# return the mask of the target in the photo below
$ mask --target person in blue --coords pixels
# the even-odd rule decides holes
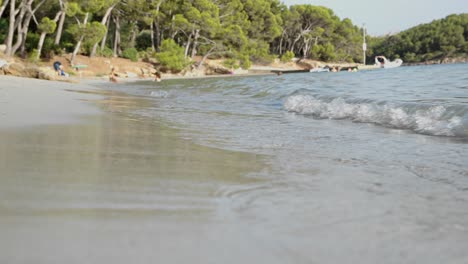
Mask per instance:
[[[56,70],[57,75],[61,76],[65,76],[66,75],[62,67],[62,66],[61,62],[57,61],[55,61],[53,65],[55,72]]]

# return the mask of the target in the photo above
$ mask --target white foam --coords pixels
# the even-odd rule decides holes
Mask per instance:
[[[169,94],[168,92],[164,91],[151,91],[150,96],[157,98],[166,98]]]
[[[468,136],[468,132],[464,128],[466,125],[462,116],[453,115],[444,106],[436,105],[431,107],[426,105],[400,105],[392,103],[379,103],[375,102],[365,103],[348,103],[343,98],[325,99],[319,99],[309,95],[292,95],[284,102],[284,108],[289,111],[324,119],[348,119],[357,122],[373,123],[394,128],[409,129],[419,133],[444,136]]]

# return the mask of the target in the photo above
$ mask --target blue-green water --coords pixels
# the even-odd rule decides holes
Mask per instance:
[[[261,179],[258,183],[220,186],[215,194],[220,216],[231,230],[245,229],[251,232],[264,252],[281,252],[281,263],[465,263],[468,259],[466,251],[468,238],[468,64],[454,65],[424,66],[359,72],[285,74],[281,76],[262,76],[183,80],[165,80],[161,83],[124,84],[111,88],[151,100],[151,106],[131,113],[155,120],[179,129],[181,136],[198,144],[223,149],[267,155],[269,168],[245,176]],[[218,240],[242,243],[242,237],[228,232],[225,238],[221,231]]]

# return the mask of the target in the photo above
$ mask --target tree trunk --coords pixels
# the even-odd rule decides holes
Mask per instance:
[[[290,50],[294,52],[294,49],[296,44],[300,39],[302,36],[302,34],[298,34],[298,35],[294,40],[290,48]]]
[[[120,44],[121,40],[120,31],[120,20],[119,16],[115,16],[117,17],[114,17],[115,29],[114,44],[113,51],[113,55],[114,57],[118,57],[119,54],[120,56]]]
[[[110,16],[112,11],[116,5],[115,3],[114,5],[110,6],[106,11],[104,17],[102,18],[101,23],[102,25],[106,25],[107,22]],[[96,52],[99,42],[98,42],[96,43],[95,43],[92,50],[90,54],[90,57],[94,57],[96,53]],[[107,36],[107,31],[106,34]]]
[[[283,30],[279,45],[279,49],[278,51],[279,55],[282,55],[282,48],[284,37],[285,30],[284,32]]]
[[[203,57],[199,64],[198,63],[197,69],[200,69],[203,65],[205,61],[212,53],[211,52],[216,48],[215,44]]]
[[[24,59],[26,55],[26,42],[27,36],[29,29],[30,22],[32,18],[34,19],[36,24],[38,24],[35,17],[34,16],[35,12],[40,8],[45,1],[45,0],[40,1],[33,10],[32,8],[32,4],[35,0],[30,0],[26,6],[28,13],[25,20],[23,24],[22,34],[21,49],[20,49],[22,58],[23,57]]]
[[[135,46],[137,34],[137,29],[136,22],[132,22],[130,23],[134,26],[132,26],[131,34],[129,40],[129,47],[134,48]]]
[[[83,40],[84,36],[82,35],[76,45],[71,57],[71,63],[73,66],[74,62],[74,61],[80,49],[81,44]],[[83,22],[82,26],[84,27],[86,26],[89,15],[89,13],[86,13]]]
[[[37,50],[37,59],[40,59],[42,49],[44,41],[45,41],[45,38],[47,34],[46,32],[42,32],[39,39]]]
[[[200,31],[198,28],[195,32],[193,43],[191,58],[193,59],[197,53],[197,51],[198,39],[200,35],[199,33]]]
[[[35,10],[32,10],[32,2],[35,0],[30,0],[26,8],[28,9],[26,17],[22,26],[22,38],[20,43],[20,47],[21,57],[24,58],[25,58],[26,54],[26,46],[25,48],[27,35],[29,29],[29,25],[32,17],[33,17]],[[41,5],[41,4],[42,3],[38,4]]]
[[[109,34],[106,33],[103,38],[101,42],[101,44],[100,48],[101,52],[104,50],[106,43],[107,39],[107,35]],[[108,31],[109,30],[110,22],[111,19],[108,19],[106,23],[106,27]]]
[[[27,9],[28,3],[26,4],[22,4],[21,9],[19,13],[18,18],[16,21],[17,25],[17,38],[15,43],[11,48],[11,54],[14,55],[21,45],[24,35],[25,35],[23,31],[24,31],[24,22],[29,19],[28,18],[25,19],[24,17]],[[14,0],[12,0],[13,3]],[[29,18],[30,21],[30,16]]]
[[[309,48],[309,43],[307,40],[304,44],[303,51],[303,58],[306,59],[307,57],[308,52]]]
[[[187,43],[185,48],[185,52],[184,54],[185,58],[187,58],[190,45],[191,45],[191,42],[192,34],[190,34],[187,40]]]
[[[9,29],[6,41],[6,49],[5,54],[8,56],[12,56],[12,49],[13,39],[15,27],[15,1],[13,0],[11,0],[10,6]]]
[[[154,34],[154,25],[153,27],[154,23],[152,22],[151,21],[150,30],[151,46],[152,51],[155,51],[155,47]]]
[[[161,33],[159,23],[154,22],[156,23],[154,23],[156,32],[156,38],[155,42],[156,50],[158,51],[160,50],[161,40]]]
[[[66,16],[65,8],[63,3],[64,2],[60,1],[61,9],[62,14],[61,14],[59,23],[57,29],[57,31],[54,43],[55,45],[59,45],[60,43],[61,38],[64,24]]]
[[[6,7],[9,2],[9,0],[4,0],[2,6],[0,8],[0,20],[1,18],[3,13],[6,8]]]
[[[39,43],[38,41],[37,54],[37,59],[40,59],[42,50],[43,44],[45,40],[45,38],[47,34],[46,32],[42,32],[40,36]],[[60,18],[62,15],[62,11],[59,11],[56,15],[53,21],[56,23]],[[52,33],[54,32],[49,32]]]

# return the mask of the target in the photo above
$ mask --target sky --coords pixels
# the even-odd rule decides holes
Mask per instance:
[[[285,5],[303,4],[307,4],[324,6],[333,10],[336,15],[342,19],[346,18],[350,18],[355,25],[361,27],[365,24],[368,34],[376,36],[400,32],[423,23],[428,23],[434,20],[443,18],[450,14],[468,13],[468,0],[281,0]]]

